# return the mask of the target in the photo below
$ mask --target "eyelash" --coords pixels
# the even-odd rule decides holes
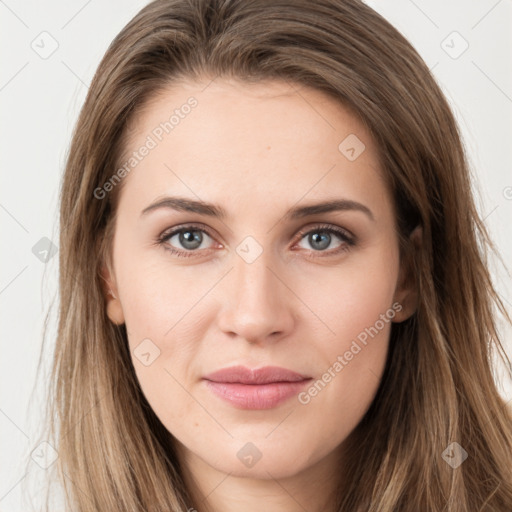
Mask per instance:
[[[346,230],[327,224],[320,224],[310,229],[299,231],[299,238],[298,242],[302,241],[304,237],[312,233],[319,232],[333,234],[339,237],[344,244],[339,247],[330,251],[309,251],[312,253],[319,253],[319,257],[327,257],[320,254],[327,254],[327,256],[332,256],[337,255],[349,250],[356,244],[355,237],[351,236]],[[156,240],[157,244],[162,246],[173,255],[184,258],[193,256],[200,250],[179,250],[171,246],[167,243],[170,238],[179,233],[190,231],[200,231],[206,233],[210,238],[214,238],[206,226],[201,225],[187,225],[174,229],[169,232],[163,232]]]

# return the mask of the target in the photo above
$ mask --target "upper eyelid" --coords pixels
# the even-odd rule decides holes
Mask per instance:
[[[340,226],[337,226],[333,224],[325,223],[317,223],[305,228],[301,228],[298,232],[300,235],[304,235],[316,230],[321,231],[325,230],[334,232],[336,234],[345,234],[349,238],[355,240],[355,235],[345,228]]]
[[[160,239],[167,238],[171,237],[180,232],[188,229],[192,230],[203,231],[211,237],[214,238],[210,229],[206,225],[202,224],[194,224],[186,224],[164,230],[158,238]]]

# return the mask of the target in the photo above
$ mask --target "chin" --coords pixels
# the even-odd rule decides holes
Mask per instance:
[[[196,452],[207,464],[218,470],[235,477],[244,478],[253,478],[265,480],[286,478],[291,477],[313,465],[326,455],[313,447],[309,451],[301,441],[298,436],[295,443],[281,439],[274,443],[263,437],[254,436],[252,441],[242,442],[235,440],[231,443],[227,444],[216,453],[206,453]]]

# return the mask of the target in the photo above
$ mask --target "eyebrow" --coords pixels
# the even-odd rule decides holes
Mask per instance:
[[[162,208],[195,213],[225,220],[228,216],[226,210],[218,205],[202,201],[198,201],[182,197],[173,197],[167,196],[153,203],[147,207],[141,212],[141,216],[144,216],[151,212]],[[308,205],[292,208],[285,214],[284,219],[289,220],[298,219],[318,214],[340,211],[358,211],[364,213],[373,221],[375,221],[373,213],[367,206],[355,201],[344,199],[336,199]]]

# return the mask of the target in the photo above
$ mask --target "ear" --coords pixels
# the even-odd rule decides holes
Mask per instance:
[[[107,315],[112,322],[117,325],[121,325],[125,322],[124,315],[118,292],[114,273],[106,263],[102,263],[100,272],[100,276],[102,281],[102,286],[103,294],[105,299]]]
[[[402,260],[401,258],[399,276],[395,292],[394,301],[399,303],[402,307],[401,311],[397,311],[393,321],[397,323],[403,322],[412,316],[417,308],[418,298],[417,281],[415,273],[415,259],[422,247],[422,242],[423,232],[422,227],[418,225],[409,236],[410,242],[410,248]]]

